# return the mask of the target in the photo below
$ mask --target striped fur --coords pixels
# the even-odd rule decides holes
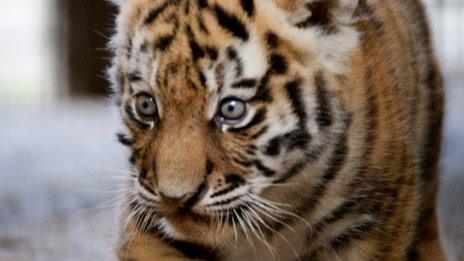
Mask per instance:
[[[439,260],[444,258],[437,232],[435,205],[444,99],[440,71],[435,59],[424,10],[419,0],[125,0],[120,3],[117,32],[112,43],[114,57],[110,72],[114,95],[127,130],[116,137],[131,150],[130,163],[134,172],[128,185],[128,198],[123,207],[123,218],[118,253],[121,260],[268,260]],[[247,103],[246,113],[237,123],[223,122],[217,115],[221,101],[233,96]],[[135,99],[141,93],[147,93],[156,99],[159,114],[155,120],[146,121],[137,114]]]

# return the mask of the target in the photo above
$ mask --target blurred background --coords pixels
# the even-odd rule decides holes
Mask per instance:
[[[0,260],[114,260],[112,245],[114,241],[115,217],[114,199],[122,177],[126,176],[126,151],[117,144],[114,134],[120,127],[118,115],[107,99],[107,84],[104,71],[110,57],[105,48],[109,38],[116,9],[102,0],[0,0]],[[437,48],[445,75],[448,99],[444,150],[442,163],[443,169],[439,203],[442,234],[450,260],[464,260],[464,101],[464,0],[426,0],[432,24]]]

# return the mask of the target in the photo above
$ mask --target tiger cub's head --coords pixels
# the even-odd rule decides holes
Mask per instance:
[[[286,206],[301,197],[305,185],[312,182],[312,176],[319,178],[318,163],[328,147],[343,129],[346,123],[338,93],[340,75],[346,73],[349,57],[356,47],[358,36],[351,22],[357,1],[353,0],[193,0],[126,0],[120,3],[117,32],[112,44],[115,56],[110,71],[115,99],[120,107],[128,132],[119,135],[122,142],[130,146],[132,153],[130,160],[135,174],[130,184],[131,199],[127,206],[133,213],[132,217],[142,230],[161,234],[165,237],[211,243],[219,242],[233,234],[234,228],[278,220],[286,215]]]

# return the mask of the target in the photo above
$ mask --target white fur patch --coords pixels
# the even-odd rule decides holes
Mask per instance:
[[[170,238],[178,239],[182,239],[182,237],[175,229],[166,218],[163,217],[158,221],[160,229],[162,230],[162,232]]]
[[[259,35],[254,27],[250,32],[250,38],[247,42],[240,44],[237,49],[238,54],[241,59],[243,63],[243,68],[244,78],[254,78],[258,79],[262,77],[266,72],[268,65],[265,49],[260,40]]]

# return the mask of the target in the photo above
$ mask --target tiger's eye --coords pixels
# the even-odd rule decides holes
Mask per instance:
[[[222,119],[229,121],[234,121],[239,120],[243,117],[245,116],[247,108],[246,109],[246,104],[243,100],[232,98],[234,99],[230,99],[224,100],[221,104],[220,111],[220,115]]]
[[[137,112],[142,119],[147,120],[154,120],[157,116],[158,110],[157,112],[157,107],[155,99],[150,95],[148,94],[141,94],[136,97],[136,108]]]

